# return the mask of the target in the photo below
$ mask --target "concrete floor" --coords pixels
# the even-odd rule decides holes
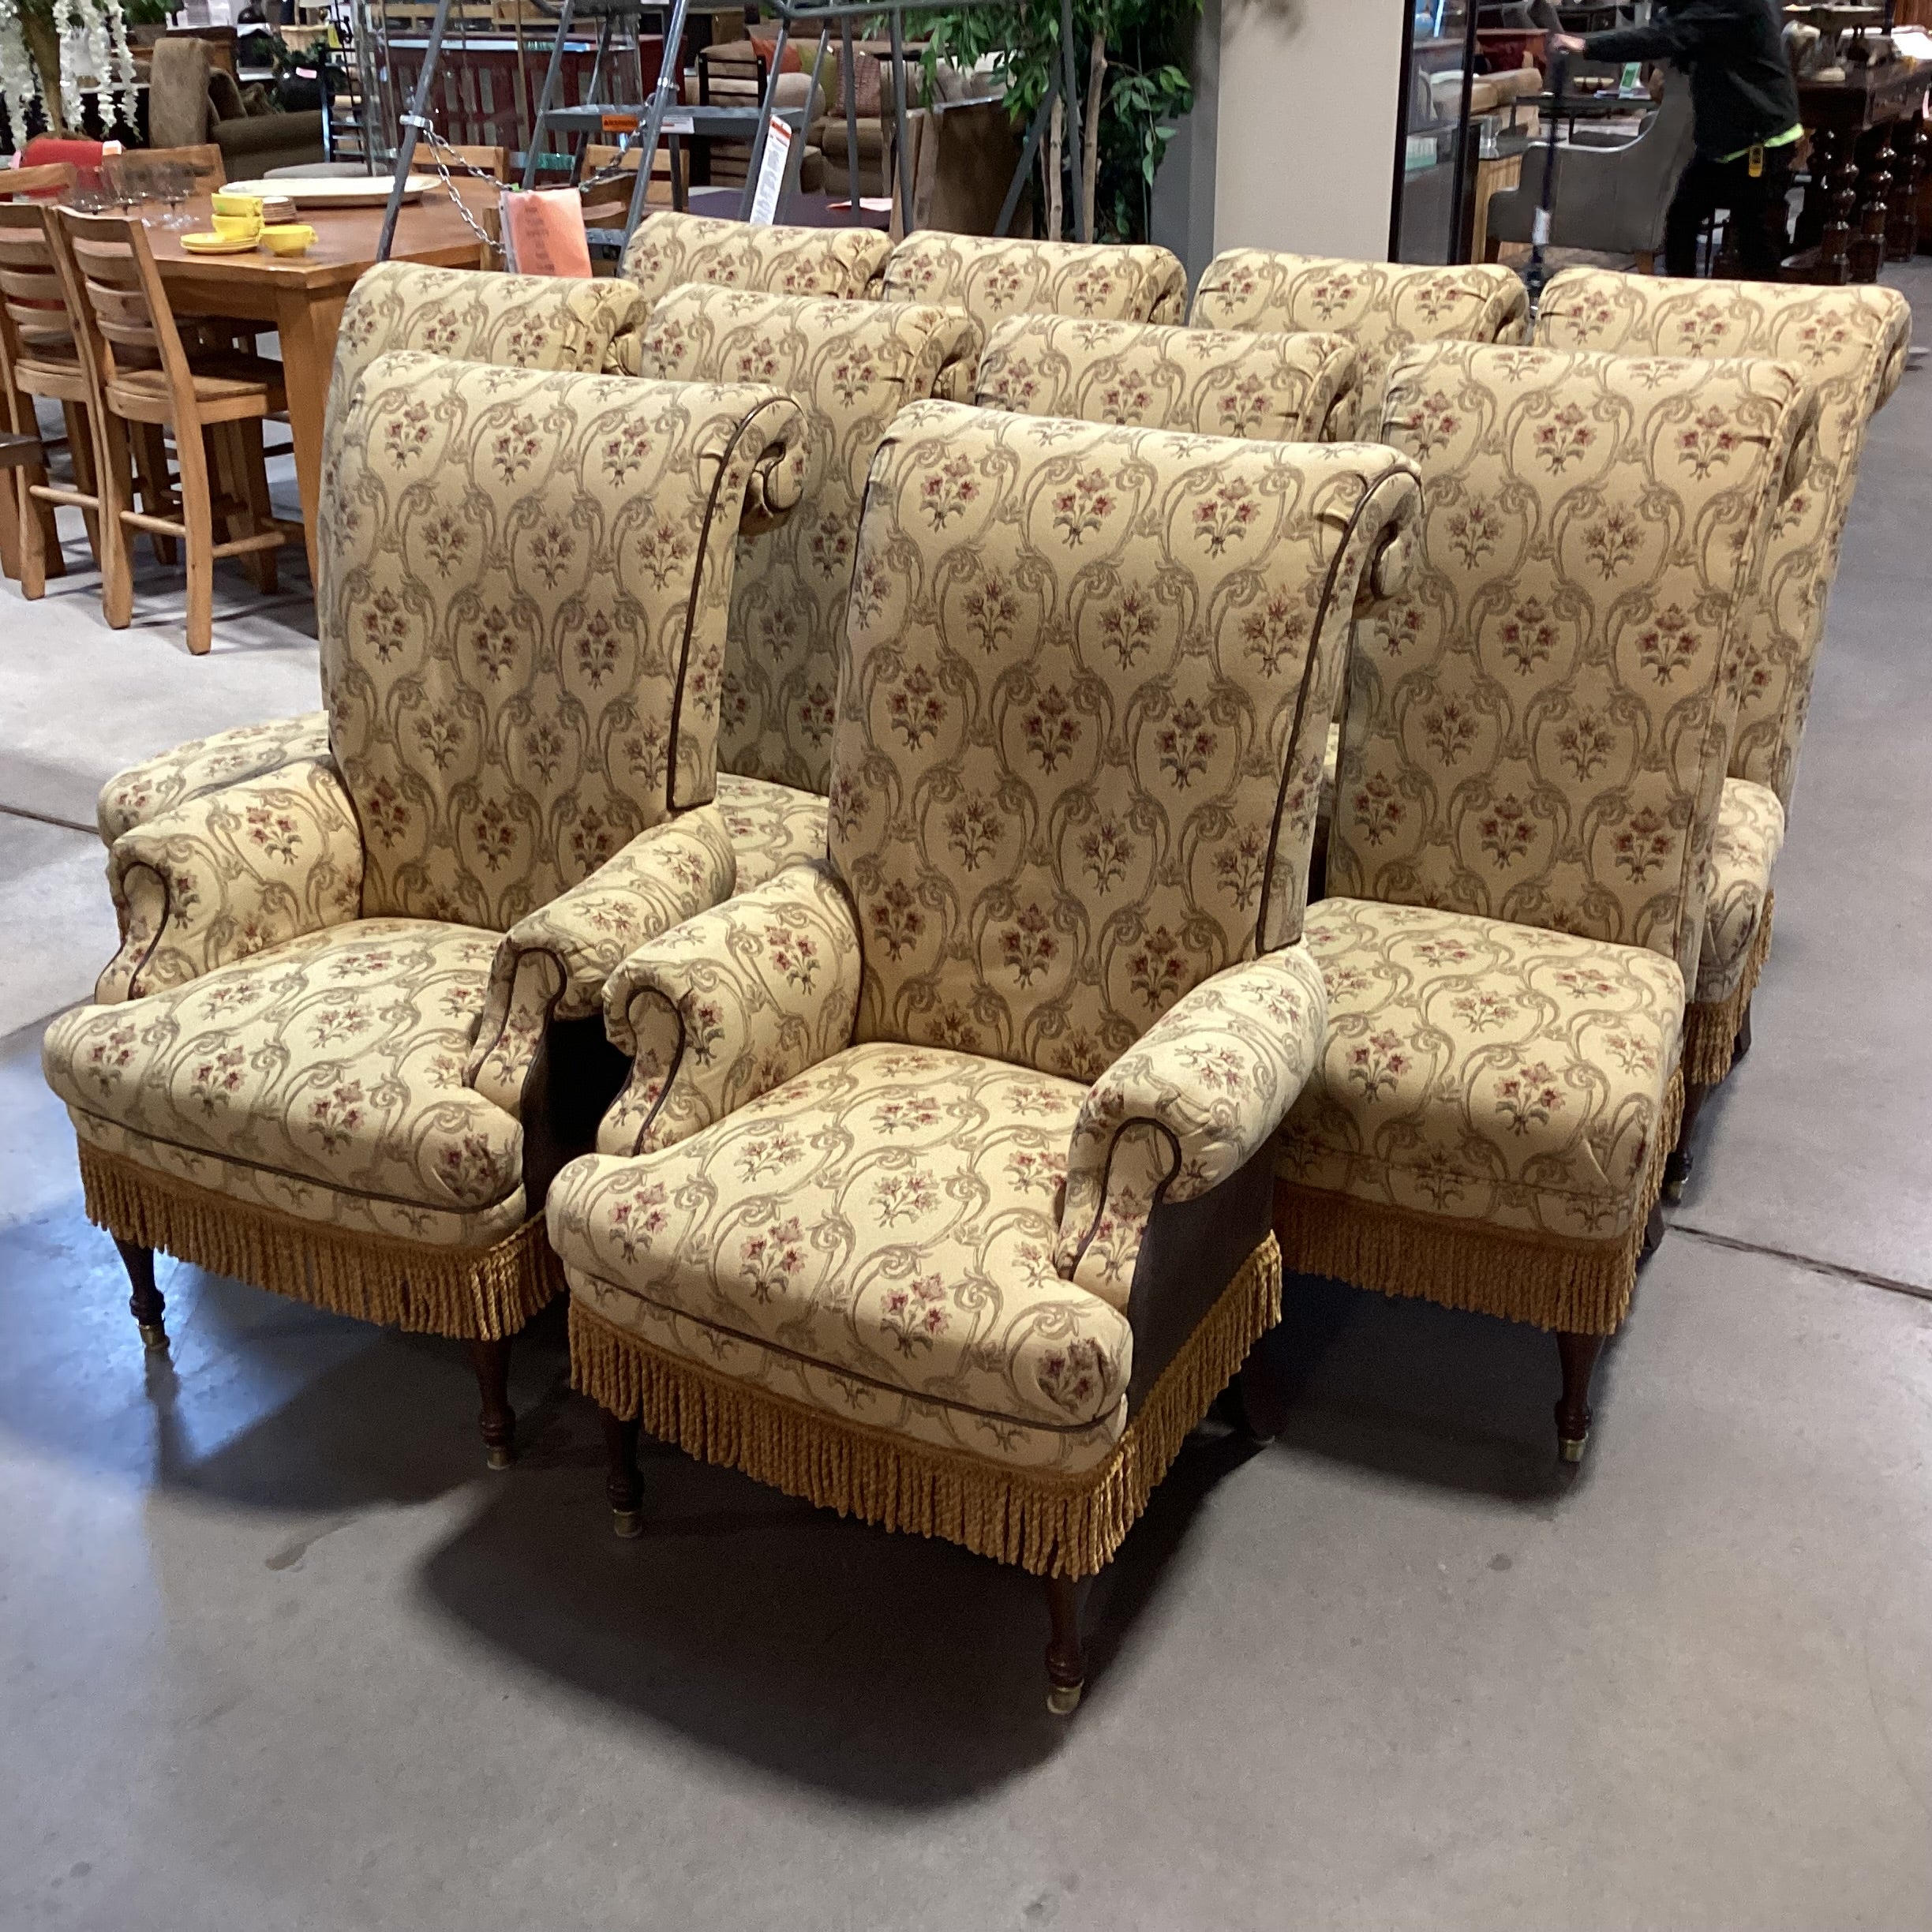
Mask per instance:
[[[876,1534],[665,1452],[647,1459],[648,1533],[629,1544],[608,1534],[595,1426],[566,1387],[560,1324],[546,1318],[517,1357],[525,1456],[508,1475],[485,1473],[472,1428],[474,1386],[455,1347],[362,1329],[166,1261],[173,1360],[143,1359],[113,1249],[80,1216],[66,1123],[38,1078],[39,1024],[85,990],[112,944],[98,851],[84,827],[97,783],[125,759],[219,724],[310,705],[315,653],[294,601],[264,611],[238,578],[222,590],[213,656],[182,653],[178,582],[151,572],[133,632],[106,633],[84,575],[34,608],[0,592],[0,1923],[148,1932],[503,1926],[956,1932],[1279,1928],[1926,1927],[1932,1919],[1932,1045],[1923,1024],[1932,934],[1932,689],[1923,668],[1932,373],[1912,376],[1876,429],[1833,614],[1751,1055],[1713,1109],[1693,1189],[1599,1377],[1597,1433],[1580,1474],[1550,1460],[1553,1350],[1527,1331],[1310,1282],[1295,1285],[1287,1333],[1301,1395],[1288,1435],[1256,1456],[1204,1428],[1089,1604],[1096,1674],[1073,1724],[1043,1712],[1037,1588],[949,1547]]]

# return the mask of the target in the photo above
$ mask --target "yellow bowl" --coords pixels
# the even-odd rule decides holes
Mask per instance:
[[[212,209],[216,215],[249,215],[259,219],[262,212],[262,198],[258,196],[218,190],[212,197]]]
[[[226,213],[217,211],[211,216],[214,232],[227,239],[250,242],[258,239],[263,229],[259,212],[245,215]]]
[[[260,239],[277,256],[300,256],[316,241],[316,232],[312,226],[302,223],[269,224],[262,228]]]

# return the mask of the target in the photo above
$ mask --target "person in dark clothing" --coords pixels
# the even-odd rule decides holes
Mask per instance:
[[[1694,275],[1699,235],[1705,221],[1719,208],[1727,208],[1746,275],[1776,280],[1789,246],[1788,194],[1801,127],[1797,90],[1785,53],[1777,0],[1659,0],[1656,16],[1648,24],[1582,36],[1552,36],[1552,49],[1611,62],[1664,59],[1689,73],[1695,119],[1695,152],[1677,189],[1667,218],[1665,265],[1672,276]]]

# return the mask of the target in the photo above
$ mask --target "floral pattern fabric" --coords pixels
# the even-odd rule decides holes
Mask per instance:
[[[1740,987],[1769,901],[1773,867],[1784,839],[1785,817],[1775,792],[1748,781],[1728,777],[1724,786],[1712,856],[1712,878],[1692,998],[1699,1005],[1717,1004],[1728,1000]]]
[[[1179,260],[1164,248],[969,236],[930,230],[913,234],[896,245],[886,267],[881,295],[886,301],[934,304],[963,310],[988,335],[1006,318],[1024,313],[1095,319],[1179,324],[1185,316],[1186,274]],[[947,400],[971,400],[975,370],[963,364],[953,370],[951,386],[939,391]]]
[[[797,405],[768,388],[532,373],[406,355],[380,358],[361,379],[343,422],[339,461],[324,481],[320,551],[321,661],[333,746],[367,844],[362,909],[503,930],[577,884],[651,826],[712,798],[725,626],[741,508],[752,490],[767,504],[796,500],[803,479],[803,421]]]
[[[96,815],[100,838],[110,848],[125,833],[172,808],[185,799],[299,763],[329,757],[327,713],[318,711],[290,718],[242,726],[188,742],[123,769],[108,781],[98,797]]]
[[[690,1137],[642,1161],[592,1155],[564,1169],[549,1195],[549,1234],[577,1296],[604,1319],[656,1347],[856,1423],[1013,1466],[1072,1473],[1103,1462],[1122,1430],[1134,1342],[1125,1316],[1054,1269],[1058,1194],[1083,1088],[1032,1071],[958,1054],[880,1043],[844,1050]]]
[[[992,331],[980,361],[974,400],[982,408],[1219,436],[1299,442],[1331,441],[1354,424],[1357,361],[1353,346],[1338,335],[1242,333],[1026,313],[1009,317]]]
[[[418,350],[450,360],[537,370],[596,373],[616,369],[616,342],[641,324],[647,305],[639,291],[620,279],[581,279],[496,273],[402,263],[382,263],[367,271],[350,291],[342,315],[325,414],[324,449],[336,448],[339,418],[362,372],[381,354]]]
[[[1555,277],[1543,297],[1537,339],[1555,349],[1586,349],[1636,357],[1771,358],[1788,365],[1818,389],[1820,410],[1815,454],[1805,475],[1780,508],[1746,635],[1739,718],[1728,765],[1731,775],[1768,786],[1788,810],[1825,613],[1870,421],[1898,386],[1911,340],[1911,309],[1898,291],[1874,286],[1840,289],[1724,281],[1683,283],[1574,269]]]
[[[482,1246],[512,1231],[523,1220],[522,1130],[516,1118],[466,1084],[465,1067],[498,935],[452,925],[382,918],[332,926],[131,1002],[80,1007],[53,1024],[43,1046],[45,1074],[84,1140],[177,1178],[305,1220],[460,1245]]]
[[[1694,363],[1444,344],[1408,352],[1391,377],[1384,436],[1419,464],[1425,485],[1424,557],[1405,594],[1359,627],[1352,662],[1326,878],[1332,894],[1431,906],[1657,950],[1694,979],[1731,718],[1725,679],[1785,474],[1810,421],[1811,395],[1793,371],[1770,362]]]
[[[1125,1312],[1148,1226],[1157,1204],[1194,1200],[1230,1179],[1264,1148],[1306,1083],[1322,1049],[1327,1001],[1320,967],[1307,948],[1296,945],[1241,964],[1194,987],[1101,1076],[1087,1093],[1073,1132],[1056,1259],[1061,1273]]]
[[[597,1147],[607,1154],[645,1154],[682,1140],[840,1051],[850,1042],[859,986],[859,948],[849,907],[823,863],[798,867],[633,951],[605,987],[606,1032],[632,1061],[631,1078],[600,1126]]]
[[[869,228],[754,225],[736,220],[665,211],[649,215],[633,234],[623,257],[620,275],[652,305],[681,285],[698,283],[797,296],[854,300],[876,298],[891,243],[882,232]]]
[[[1357,412],[1354,432],[1369,439],[1378,436],[1386,386],[1394,365],[1405,350],[1417,343],[1452,340],[1491,344],[1521,343],[1526,337],[1530,313],[1524,284],[1513,270],[1481,264],[1440,268],[1359,262],[1238,248],[1218,255],[1204,271],[1193,300],[1189,323],[1198,329],[1335,332],[1347,338],[1361,358]]]
[[[1629,1232],[1638,1212],[1681,1043],[1684,986],[1675,964],[1654,953],[1455,912],[1334,897],[1310,907],[1305,941],[1326,979],[1329,1018],[1320,1064],[1283,1127],[1279,1172],[1297,1184],[1395,1208],[1565,1241],[1616,1242]]]
[[[1167,434],[994,414],[934,402],[900,415],[875,462],[854,575],[849,661],[834,743],[829,852],[858,908],[867,960],[859,1038],[955,1046],[1086,1080],[1099,1074],[1191,987],[1241,960],[1291,943],[1298,933],[1325,733],[1358,590],[1417,507],[1415,476],[1406,460],[1384,449],[1215,443]]]
[[[756,889],[794,864],[824,860],[827,849],[828,801],[822,795],[721,770],[718,776],[717,803],[732,843],[736,863],[736,890],[742,893]]]
[[[801,502],[778,528],[740,541],[728,633],[718,743],[721,764],[740,774],[822,793],[828,788],[832,722],[844,639],[854,541],[871,459],[898,410],[930,395],[943,372],[977,350],[977,331],[968,318],[938,307],[846,302],[693,285],[676,290],[654,308],[639,345],[642,373],[670,381],[756,382],[782,390],[805,412],[807,468]]]

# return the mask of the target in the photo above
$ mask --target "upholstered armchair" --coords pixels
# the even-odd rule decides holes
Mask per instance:
[[[1423,478],[1422,556],[1404,596],[1357,627],[1324,898],[1309,909],[1305,940],[1325,973],[1330,1017],[1320,1061],[1284,1129],[1276,1226],[1286,1267],[1534,1325],[1557,1335],[1564,1385],[1556,1415],[1562,1455],[1580,1458],[1589,1429],[1589,1380],[1602,1343],[1624,1320],[1677,1122],[1683,1008],[1696,967],[1735,693],[1726,675],[1757,590],[1772,518],[1810,432],[1816,399],[1795,370],[1771,361],[1651,361],[1455,344],[1411,350],[1397,362],[1387,394],[1383,438],[1417,462]]]
[[[1820,410],[1815,455],[1779,515],[1770,539],[1763,585],[1743,627],[1738,715],[1718,822],[1705,926],[1686,1026],[1684,1121],[1666,1179],[1667,1194],[1679,1198],[1691,1170],[1691,1135],[1703,1101],[1749,1044],[1750,1002],[1769,948],[1773,910],[1773,868],[1783,843],[1815,666],[1863,449],[1871,418],[1898,387],[1910,343],[1911,309],[1896,290],[1873,286],[1834,289],[1740,282],[1675,282],[1575,269],[1552,279],[1539,312],[1538,339],[1554,348],[1585,348],[1628,356],[1772,356],[1798,369],[1818,391]]]
[[[884,301],[936,304],[964,310],[987,335],[1009,316],[1045,313],[1087,319],[1180,324],[1186,313],[1186,273],[1179,260],[1163,247],[1072,243],[921,231],[897,243],[886,266],[881,293]],[[975,370],[962,364],[947,395],[952,400],[971,400]]]
[[[598,1020],[605,977],[638,942],[717,902],[735,882],[730,842],[713,799],[718,689],[741,515],[779,515],[803,483],[802,415],[788,399],[754,385],[707,387],[502,369],[401,353],[370,365],[345,407],[324,485],[318,606],[328,743],[231,782],[184,789],[114,840],[108,867],[122,939],[93,999],[49,1028],[43,1062],[77,1129],[88,1212],[121,1246],[144,1339],[167,1346],[154,1249],[336,1312],[466,1340],[477,1361],[492,1466],[508,1460],[515,1422],[504,1390],[508,1341],[558,1285],[537,1218],[551,1174],[591,1136],[617,1080]]]
[[[1320,1045],[1324,994],[1298,939],[1321,727],[1358,595],[1394,587],[1417,495],[1413,470],[1391,451],[1219,441],[997,414],[934,402],[900,414],[874,462],[850,589],[849,657],[832,746],[829,852],[633,953],[606,990],[606,1024],[634,1065],[593,1155],[564,1169],[550,1193],[550,1234],[571,1283],[573,1377],[605,1410],[618,1530],[638,1530],[637,1428],[823,1506],[955,1542],[1048,1579],[1053,1709],[1070,1710],[1084,1679],[1074,1585],[1109,1561],[1181,1443],[1279,1312],[1279,1257],[1267,1223],[1272,1136]]]
[[[1338,335],[1245,333],[1022,313],[996,326],[981,357],[973,401],[979,406],[1024,414],[1222,436],[1298,442],[1337,440],[1337,425],[1354,425],[1359,363],[1353,346]]]
[[[1526,339],[1530,312],[1525,286],[1514,271],[1488,265],[1435,267],[1357,262],[1237,248],[1218,255],[1203,273],[1188,320],[1191,327],[1211,329],[1333,332],[1346,336],[1357,349],[1360,363],[1357,425],[1362,435],[1373,435],[1382,418],[1384,390],[1395,360],[1411,345],[1428,342],[1518,343]]]

